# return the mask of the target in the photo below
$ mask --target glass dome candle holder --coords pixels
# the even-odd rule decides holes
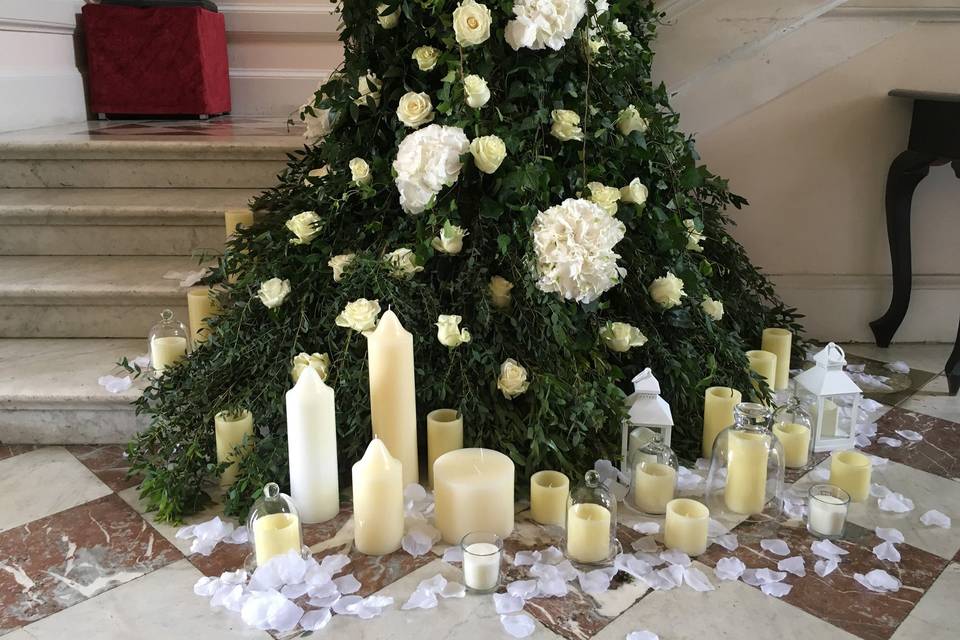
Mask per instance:
[[[629,463],[630,491],[625,502],[629,507],[650,515],[663,515],[666,511],[666,505],[675,497],[679,463],[677,457],[670,447],[661,442],[655,440],[631,452]]]
[[[715,440],[706,486],[706,501],[711,514],[722,520],[755,520],[762,516],[777,518],[781,514],[784,478],[784,455],[783,446],[771,430],[771,411],[759,403],[739,403],[734,412],[735,424],[721,432]]]
[[[799,374],[796,378],[796,392],[801,404],[812,418],[814,451],[819,452],[854,449],[856,429],[862,396],[862,391],[844,371],[846,363],[845,354],[842,348],[830,342],[825,348],[814,356],[815,366]]]
[[[803,469],[812,466],[814,457],[813,453],[812,422],[810,416],[803,408],[799,400],[795,395],[788,399],[787,403],[777,409],[773,415],[773,432],[783,446],[785,467],[793,469]]]
[[[156,373],[160,374],[186,356],[188,345],[188,332],[185,325],[176,319],[172,310],[164,309],[160,315],[160,320],[150,330],[148,340],[149,351],[151,366]]]
[[[601,482],[599,474],[592,470],[585,473],[584,482],[571,493],[567,514],[563,545],[565,556],[572,562],[582,565],[601,566],[610,564],[621,549],[616,537],[617,515],[616,501],[611,493]]]
[[[293,551],[306,557],[310,551],[303,545],[302,526],[298,511],[292,499],[288,495],[281,493],[278,485],[272,482],[265,485],[262,495],[251,508],[247,523],[252,554],[248,556],[245,566],[249,570],[265,564],[275,557]]]

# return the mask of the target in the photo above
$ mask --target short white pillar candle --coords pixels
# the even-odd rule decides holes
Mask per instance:
[[[553,525],[563,527],[565,523],[569,494],[569,479],[562,472],[546,470],[534,473],[531,477],[531,515],[536,522],[545,525]]]
[[[664,530],[664,544],[669,549],[676,549],[692,556],[698,555],[706,551],[709,519],[709,510],[704,504],[692,499],[678,498],[667,503]]]
[[[490,593],[498,588],[500,581],[502,550],[503,544],[501,538],[494,533],[472,532],[465,535],[461,542],[461,546],[463,554],[463,569],[465,586],[473,593]]]

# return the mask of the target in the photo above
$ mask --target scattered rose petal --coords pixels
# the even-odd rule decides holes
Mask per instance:
[[[893,361],[895,362],[885,363],[885,368],[895,373],[904,374],[909,374],[911,369],[907,363],[903,361]]]
[[[408,600],[401,606],[401,610],[422,609],[429,609],[437,607],[438,603],[437,596],[435,592],[429,590],[425,590],[418,587],[410,596]]]
[[[786,578],[786,572],[778,571],[773,571],[767,568],[762,568],[758,569],[746,569],[740,577],[747,584],[753,586],[762,586],[762,585],[781,581]]]
[[[143,354],[136,357],[131,360],[131,364],[141,369],[145,369],[149,367],[151,363],[150,354]]]
[[[543,563],[556,565],[557,564],[564,560],[563,552],[554,546],[550,546],[541,551],[541,560]]]
[[[249,541],[249,533],[246,526],[241,526],[234,529],[230,534],[223,538],[223,542],[229,544],[247,544]]]
[[[829,469],[823,466],[818,466],[811,471],[810,475],[813,480],[817,482],[824,482],[829,479],[830,472]]]
[[[333,582],[336,586],[340,594],[345,595],[356,593],[361,587],[361,583],[357,580],[353,574],[347,574],[347,575],[334,579]]]
[[[856,435],[862,435],[868,438],[874,438],[877,434],[877,424],[874,422],[869,422],[865,423],[856,425],[855,430]]]
[[[442,557],[442,560],[449,563],[463,563],[463,551],[461,546],[457,545],[458,546],[452,546],[445,550]]]
[[[614,560],[614,566],[617,570],[621,570],[635,578],[641,579],[652,571],[652,565],[646,561],[642,560],[631,554],[619,554]]]
[[[801,556],[793,556],[779,561],[777,566],[778,570],[787,572],[799,577],[803,577],[806,575],[804,558]]]
[[[514,596],[527,600],[536,597],[538,593],[538,580],[522,580],[520,581],[515,581],[507,585],[507,593]]]
[[[203,576],[195,584],[193,588],[195,595],[206,597],[210,597],[216,592],[220,585],[219,579],[213,577]]]
[[[347,566],[351,562],[349,557],[344,554],[332,554],[324,557],[321,561],[319,569],[331,576],[335,576]]]
[[[821,559],[816,561],[814,569],[815,573],[820,577],[825,577],[834,571],[839,566],[839,561],[833,557],[828,559]]]
[[[923,440],[923,435],[916,431],[912,430],[896,430],[896,433],[902,438],[909,441],[916,442]]]
[[[516,613],[522,611],[525,603],[524,599],[515,595],[495,593],[493,597],[495,607],[495,611],[499,614],[505,614]]]
[[[331,619],[332,615],[329,608],[322,608],[306,612],[300,620],[300,626],[306,631],[316,631],[324,628]]]
[[[660,558],[671,565],[689,566],[691,563],[691,559],[687,554],[675,549],[669,549],[660,553]]]
[[[867,398],[862,398],[860,404],[860,410],[866,414],[873,414],[883,409],[883,404],[875,400]]]
[[[856,434],[854,441],[855,446],[859,448],[864,448],[870,446],[872,442],[869,437],[862,434]]]
[[[401,545],[404,550],[413,557],[418,557],[424,555],[429,552],[433,545],[433,541],[430,536],[420,531],[412,531],[402,538]]]
[[[659,533],[661,529],[659,522],[640,522],[633,525],[632,528],[636,532],[647,535],[651,535]]]
[[[645,630],[638,631],[634,631],[627,634],[625,640],[659,640],[659,636],[651,631]]]
[[[739,546],[738,538],[736,534],[730,533],[715,538],[714,542],[729,551],[735,551]]]
[[[761,590],[764,594],[778,598],[781,598],[787,595],[792,590],[792,585],[780,582],[775,582],[773,583],[765,583],[760,586]]]
[[[887,511],[897,513],[905,513],[914,509],[914,504],[912,500],[899,493],[892,492],[878,500],[878,508],[883,511]]]
[[[296,599],[306,594],[309,589],[309,584],[301,582],[296,584],[287,584],[282,587],[280,591],[283,596],[289,599]]]
[[[819,540],[811,543],[811,550],[816,555],[826,559],[839,559],[840,556],[846,555],[850,552],[838,546],[829,540]]]
[[[616,568],[604,568],[579,573],[579,582],[582,592],[593,595],[603,593],[609,590],[611,580],[615,576],[618,571]]]
[[[880,560],[895,562],[899,562],[901,559],[901,555],[892,542],[885,541],[873,547],[873,554]]]
[[[935,526],[947,529],[951,528],[952,522],[950,517],[938,510],[932,509],[924,513],[920,518],[921,523],[927,526]]]
[[[532,634],[535,630],[535,625],[533,620],[528,614],[519,614],[515,615],[500,615],[501,623],[507,633],[514,638],[523,638]]]
[[[883,485],[875,483],[871,483],[870,490],[870,495],[878,498],[882,498],[892,493],[890,489]]]
[[[463,598],[466,594],[466,589],[464,585],[457,582],[448,582],[438,593],[443,599],[452,598]]]
[[[514,558],[514,566],[529,566],[541,561],[541,552],[534,550],[522,550],[515,553]]]
[[[764,550],[779,556],[787,556],[790,552],[788,544],[784,541],[780,539],[763,539],[760,543],[761,548]]]
[[[223,607],[231,611],[239,613],[248,596],[242,584],[232,585],[222,585],[222,582],[220,587],[213,595],[210,601],[210,608]]]
[[[98,377],[98,384],[103,387],[107,391],[114,394],[121,393],[131,388],[133,384],[133,380],[129,375],[121,377],[110,375],[107,375]]]
[[[729,528],[716,519],[710,518],[708,521],[708,529],[707,534],[709,538],[717,537],[729,533]]]
[[[723,581],[733,581],[740,578],[746,568],[744,563],[739,559],[735,557],[724,557],[719,560],[714,568],[714,572],[717,578]]]
[[[695,567],[689,566],[684,568],[683,578],[685,583],[696,591],[701,592],[705,592],[715,590],[714,586],[703,572]]]
[[[877,438],[877,443],[885,445],[893,448],[897,448],[902,445],[902,441],[898,440],[898,439],[885,436],[880,436],[882,437]]]
[[[882,540],[894,543],[903,543],[905,540],[903,533],[899,530],[894,528],[875,527],[875,534]]]
[[[890,593],[899,591],[902,584],[898,579],[881,569],[874,569],[865,575],[857,573],[854,574],[854,579],[863,586],[872,591],[880,593]]]
[[[646,536],[636,540],[631,543],[631,547],[633,550],[648,553],[657,553],[659,550],[659,545],[653,536]]]
[[[863,373],[865,370],[865,364],[847,364],[845,368],[848,372],[857,373]]]

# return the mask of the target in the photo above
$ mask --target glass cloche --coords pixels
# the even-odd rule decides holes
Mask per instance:
[[[797,396],[791,396],[786,403],[774,412],[772,431],[783,446],[785,467],[793,469],[802,469],[813,465],[813,455],[812,420]]]
[[[597,472],[593,470],[586,473],[582,484],[572,491],[568,508],[563,545],[566,557],[573,562],[583,565],[608,565],[620,551],[620,546],[616,538],[617,512],[616,500],[608,489],[603,485]]]
[[[272,482],[265,485],[262,496],[252,507],[247,522],[250,543],[255,561],[255,566],[263,565],[273,557],[293,551],[300,553],[308,553],[303,544],[301,521],[296,507],[290,496],[281,493],[278,485]]]
[[[152,327],[149,333],[148,343],[151,366],[157,374],[162,374],[165,369],[173,365],[186,355],[188,346],[188,332],[185,325],[175,318],[173,311],[165,308],[161,313],[159,322]]]
[[[781,514],[784,478],[784,448],[771,430],[772,414],[766,406],[758,403],[739,403],[734,410],[734,425],[722,431],[715,440],[706,486],[706,502],[712,516],[728,520],[755,519],[759,516],[777,517]]]
[[[653,439],[631,453],[628,464],[628,470],[630,478],[630,491],[626,499],[627,505],[646,514],[661,515],[666,512],[666,504],[675,497],[679,464],[677,457],[671,448],[661,441]]]

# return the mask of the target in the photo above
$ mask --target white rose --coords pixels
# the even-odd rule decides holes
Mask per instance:
[[[504,309],[510,307],[512,296],[511,291],[514,287],[514,284],[502,277],[498,275],[491,278],[488,288],[492,304],[497,308]]]
[[[687,242],[686,249],[691,251],[702,252],[704,248],[699,244],[705,237],[705,235],[696,229],[695,221],[691,219],[687,219],[683,221],[683,223],[687,230]]]
[[[649,292],[653,300],[664,308],[671,308],[677,306],[681,303],[681,298],[686,296],[683,281],[669,271],[666,276],[655,279],[649,288]]]
[[[352,253],[350,254],[342,254],[334,256],[328,261],[327,265],[333,269],[333,278],[335,282],[340,282],[349,263],[357,256]]]
[[[479,76],[471,74],[464,77],[464,89],[466,97],[466,104],[472,108],[482,108],[489,100],[491,95],[486,81]]]
[[[706,315],[707,315],[715,321],[719,321],[722,319],[724,312],[724,308],[721,301],[713,300],[710,296],[706,296],[702,302],[701,307]]]
[[[638,328],[630,324],[619,322],[609,322],[601,328],[599,335],[609,349],[616,352],[627,352],[630,348],[643,346],[647,341],[646,336],[640,332]]]
[[[307,144],[314,144],[323,138],[331,132],[332,128],[329,109],[320,109],[308,104],[300,108],[300,118],[305,123],[306,129],[302,135]],[[309,107],[310,111],[306,111]]]
[[[475,164],[480,171],[489,174],[496,172],[506,156],[506,149],[502,139],[494,135],[482,136],[472,140],[469,148]]]
[[[298,381],[301,374],[305,369],[310,368],[314,369],[318,374],[321,380],[326,381],[329,372],[330,362],[329,354],[325,353],[321,354],[317,353],[309,354],[302,352],[294,357],[292,362],[291,375],[294,384]]]
[[[346,304],[343,310],[335,319],[335,324],[338,326],[352,329],[359,332],[374,330],[376,324],[377,318],[381,310],[378,300],[369,300],[361,298]]]
[[[357,157],[350,160],[349,165],[352,181],[358,185],[365,185],[371,183],[372,177],[368,163],[362,158]]]
[[[412,278],[415,273],[423,271],[423,267],[416,264],[416,256],[413,251],[407,248],[401,248],[387,254],[384,258],[394,276],[407,279]]]
[[[505,398],[511,399],[525,392],[529,386],[527,370],[514,360],[509,358],[502,363],[497,383],[497,387],[503,394]]]
[[[359,106],[367,106],[367,102],[368,98],[372,100],[375,106],[379,106],[381,97],[380,90],[383,82],[379,80],[376,75],[368,71],[367,74],[358,78],[358,88],[359,96],[353,101]]]
[[[440,252],[452,255],[458,254],[462,251],[463,245],[463,238],[468,234],[462,227],[453,225],[448,221],[446,221],[438,237],[434,238],[431,243],[434,249]]]
[[[611,25],[613,33],[619,37],[624,38],[629,38],[631,34],[627,25],[618,19],[612,19]]]
[[[471,0],[462,0],[453,13],[453,24],[457,42],[463,47],[467,47],[480,44],[488,39],[490,35],[491,17],[490,10],[484,5]]]
[[[648,195],[648,188],[640,182],[639,178],[634,178],[627,186],[620,188],[621,200],[626,203],[643,204],[646,202]]]
[[[278,278],[271,278],[261,284],[257,295],[262,302],[267,308],[272,309],[280,306],[291,291],[291,286],[290,281],[286,279],[282,280]]]
[[[631,104],[619,113],[617,121],[617,125],[620,132],[625,136],[634,131],[638,131],[642,133],[647,131],[649,124],[648,120],[641,117],[635,106]]]
[[[615,215],[618,207],[617,203],[621,198],[620,190],[614,187],[609,187],[597,182],[591,182],[586,185],[591,194],[590,200],[602,208],[607,213],[611,215]]]
[[[431,46],[420,46],[413,50],[411,58],[417,62],[418,68],[422,71],[430,71],[435,68],[441,53],[439,50]]]
[[[431,98],[425,93],[421,93],[407,92],[400,100],[396,112],[397,117],[404,125],[415,129],[434,120]]]
[[[393,13],[386,14],[382,13],[388,8],[388,4],[379,4],[376,9],[377,19],[381,27],[385,29],[394,29],[398,24],[400,16],[400,10],[399,6]]]
[[[445,346],[452,348],[458,347],[460,344],[470,342],[471,336],[468,330],[459,328],[459,324],[462,319],[460,315],[439,315],[436,325],[438,329],[437,335],[439,342]]]
[[[290,243],[300,245],[307,244],[315,238],[320,233],[319,224],[321,217],[312,211],[305,211],[290,218],[286,223],[285,227],[297,237],[290,239]]]
[[[558,109],[551,112],[552,122],[551,135],[562,141],[582,140],[582,131],[579,125],[581,120],[579,115],[574,111],[562,109]]]
[[[320,180],[329,174],[329,167],[325,165],[322,167],[309,171],[305,177],[303,182],[304,186],[313,186],[319,183]]]

